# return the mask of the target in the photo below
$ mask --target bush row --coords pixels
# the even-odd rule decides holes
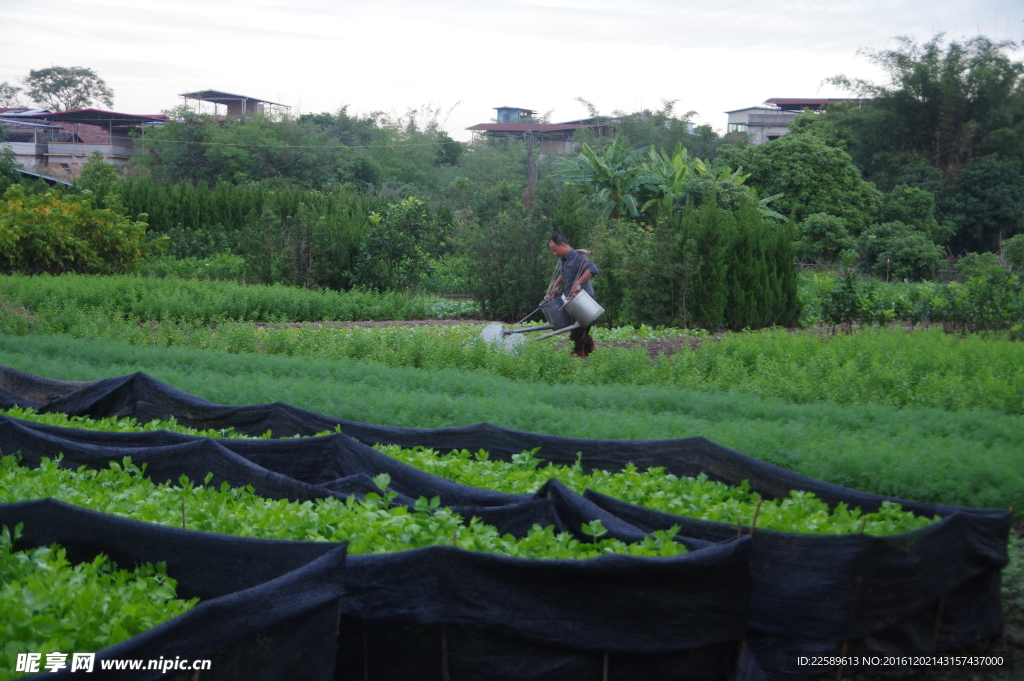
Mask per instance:
[[[806,306],[804,324],[824,323],[834,330],[852,331],[854,325],[863,326],[873,325],[886,326],[896,322],[915,324],[928,323],[940,325],[948,332],[1009,331],[1013,338],[1024,339],[1024,276],[1010,272],[1000,267],[988,267],[965,282],[908,284],[887,284],[859,278],[852,269],[845,268],[837,275],[813,274],[808,277],[802,291]]]
[[[232,282],[147,278],[120,276],[105,277],[68,275],[56,277],[44,275],[38,277],[16,276],[0,276],[0,299],[11,305],[25,307],[33,312],[60,309],[97,310],[136,320],[186,320],[203,323],[227,319],[256,322],[391,320],[465,316],[473,311],[472,303],[451,301],[435,296],[416,296],[395,292],[311,290],[278,285],[258,285],[242,286]]]

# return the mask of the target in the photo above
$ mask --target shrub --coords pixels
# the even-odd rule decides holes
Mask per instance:
[[[594,259],[602,269],[599,281],[598,297],[604,305],[604,290],[610,289],[607,323],[658,324],[676,323],[716,330],[724,326],[735,329],[794,324],[800,315],[793,261],[793,229],[789,223],[780,225],[763,219],[752,199],[744,199],[734,211],[721,207],[716,200],[704,200],[699,208],[691,203],[653,228],[637,227],[612,220],[594,231]]]
[[[998,257],[995,253],[968,253],[956,263],[957,272],[962,280],[969,280],[983,274],[989,269],[993,267],[1000,267]]]
[[[842,251],[855,248],[856,240],[848,233],[845,219],[824,213],[816,213],[807,217],[799,226],[798,231],[800,237],[796,248],[798,256],[807,260],[831,263],[836,261]]]
[[[449,225],[432,214],[427,204],[419,199],[411,197],[390,206],[382,213],[369,213],[370,226],[364,235],[356,268],[356,280],[358,284],[379,290],[404,291],[414,289],[429,276],[431,264],[430,257],[439,255],[446,249]]]
[[[159,243],[146,243],[146,215],[142,213],[136,221],[129,220],[111,208],[94,208],[92,194],[62,196],[57,190],[28,196],[20,183],[8,187],[0,206],[0,268],[6,273],[21,272],[30,274],[71,272],[107,274],[132,272]]]
[[[1024,270],[1024,234],[1019,234],[1003,242],[1003,254],[1007,264],[1013,271],[1019,271]]]
[[[920,281],[933,279],[943,255],[943,250],[929,239],[927,235],[901,222],[890,222],[870,227],[858,240],[858,247],[861,257],[860,268],[877,276],[895,279]]]

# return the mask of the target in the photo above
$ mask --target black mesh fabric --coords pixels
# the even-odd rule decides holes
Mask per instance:
[[[1009,512],[922,503],[861,492],[793,473],[698,437],[655,441],[622,441],[564,438],[511,430],[487,424],[431,430],[388,427],[336,419],[281,404],[229,407],[215,404],[176,390],[140,373],[83,384],[52,381],[0,367],[0,403],[95,417],[132,416],[142,420],[175,418],[181,423],[201,428],[232,428],[255,436],[269,430],[277,437],[332,431],[339,425],[345,434],[307,440],[216,441],[217,445],[255,466],[330,493],[359,493],[377,473],[388,472],[401,501],[435,495],[467,516],[476,514],[506,531],[524,532],[534,520],[578,533],[581,523],[599,518],[613,536],[632,542],[652,531],[680,524],[680,539],[698,556],[736,538],[736,527],[655,512],[589,491],[581,497],[553,479],[532,498],[469,488],[422,473],[364,446],[373,443],[488,451],[492,457],[506,459],[521,451],[539,448],[538,456],[554,463],[573,464],[580,453],[584,469],[618,470],[630,462],[641,468],[660,466],[677,475],[701,475],[732,484],[748,481],[752,490],[767,498],[786,497],[792,489],[812,492],[832,506],[841,502],[871,513],[890,500],[918,514],[942,516],[943,521],[916,532],[886,537],[814,535],[758,530],[749,545],[753,588],[746,628],[747,646],[771,678],[790,676],[786,653],[855,650],[921,652],[956,649],[999,634],[1002,624],[999,585],[1000,570],[1008,562],[1007,541],[1011,518]],[[448,617],[447,605],[433,610],[436,619],[410,619],[406,612],[388,625],[412,627],[423,648],[437,653],[438,627],[452,627],[448,651],[465,639],[465,622]],[[346,610],[344,621],[363,627],[357,638],[372,642],[357,656],[349,641],[342,646],[347,661],[359,657],[363,669],[385,664],[400,665],[401,660],[370,660],[382,650],[376,643],[384,633],[380,621]],[[590,650],[580,658],[538,653],[550,670],[589,669],[596,654],[622,660],[634,653],[676,655],[665,651]],[[25,430],[82,442],[95,438],[121,450],[150,443],[140,434],[114,438],[109,434],[68,435],[22,424],[20,446],[28,446]],[[531,640],[529,628],[506,630],[507,618],[476,621],[482,642],[501,633],[543,647],[551,642]],[[350,557],[350,579],[362,584],[362,557]],[[165,432],[152,440],[168,447],[187,441]],[[6,429],[0,423],[0,447],[9,452]],[[700,644],[688,651],[709,650],[720,643]],[[548,678],[541,672],[520,678]]]
[[[130,569],[141,563],[166,562],[168,575],[178,581],[177,597],[202,599],[193,609],[133,638],[100,651],[24,651],[46,654],[52,652],[78,652],[97,652],[94,669],[86,678],[143,680],[176,678],[176,674],[150,669],[101,671],[102,660],[156,660],[163,659],[211,660],[211,670],[202,672],[203,679],[333,679],[337,654],[337,624],[344,590],[345,544],[286,541],[235,537],[165,527],[101,514],[49,499],[0,505],[0,526],[23,526],[21,538],[14,545],[16,551],[57,543],[64,547],[71,563],[89,561],[102,552],[120,567]],[[83,671],[70,672],[70,667],[56,673],[42,672],[36,679],[73,679],[82,677]]]

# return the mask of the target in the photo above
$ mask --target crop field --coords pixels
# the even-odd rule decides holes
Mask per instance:
[[[578,461],[575,466],[549,465],[529,451],[514,455],[511,462],[492,460],[484,449],[472,454],[465,450],[444,454],[422,447],[377,446],[381,452],[424,471],[466,485],[510,493],[533,494],[554,476],[579,494],[589,488],[655,510],[732,524],[750,522],[757,514],[760,528],[823,534],[862,533],[872,535],[896,534],[923,527],[934,520],[902,511],[897,504],[884,502],[881,511],[866,514],[842,504],[832,509],[809,493],[793,492],[790,498],[766,501],[746,485],[735,487],[701,477],[678,477],[656,467],[640,472],[634,465],[617,472],[595,470],[584,474]],[[161,429],[208,437],[246,438],[231,431],[200,431],[169,421],[152,421],[142,425],[129,418],[92,419],[51,413],[43,414],[16,407],[0,413],[17,418],[50,425],[111,432],[143,432]],[[13,501],[32,499],[39,486],[26,493],[17,487],[37,475],[16,470],[13,457],[7,460],[7,490],[0,494],[0,500]],[[373,516],[350,523],[339,523],[336,518],[321,522],[350,542],[350,552],[361,553],[370,548],[358,533],[349,538],[343,532],[373,524]],[[84,479],[69,478],[76,488],[73,502],[106,510],[108,505],[90,499],[102,498],[103,492],[82,489]],[[574,553],[558,557],[589,557],[598,553],[636,550],[618,543],[603,547],[574,546]],[[118,479],[101,486],[118,488],[117,498],[129,487],[140,485],[140,470],[126,462],[124,466],[135,477]],[[156,500],[150,508],[163,509],[158,522],[176,522],[166,511],[175,505]],[[299,532],[292,538],[317,540],[332,539],[318,532],[308,537]],[[384,542],[372,550],[386,551],[409,547]],[[447,532],[423,537],[432,542],[448,542]],[[388,475],[376,482],[386,497]],[[60,475],[60,468],[44,466],[40,480],[47,472]],[[516,548],[495,549],[481,549],[521,555]],[[203,529],[245,534],[216,528],[204,525]],[[120,508],[117,512],[134,517],[138,512],[127,512]],[[212,517],[223,519],[224,512],[211,513]],[[227,516],[246,515],[228,510]],[[147,499],[154,493],[148,490],[144,495]],[[186,481],[182,481],[183,488],[190,489]]]
[[[176,581],[167,576],[164,565],[142,564],[131,570],[121,569],[102,553],[90,562],[73,565],[67,560],[65,550],[58,546],[42,547],[29,551],[15,551],[12,547],[22,528],[0,528],[0,612],[4,612],[4,621],[0,628],[3,637],[0,653],[8,661],[27,649],[65,650],[98,650],[130,638],[180,614],[194,606],[198,599],[183,600],[175,598]],[[0,666],[0,681],[22,676]]]
[[[451,317],[472,312],[470,307],[442,300],[350,294],[337,297],[279,287],[241,287],[233,283],[117,278],[0,278],[0,364],[53,379],[92,380],[142,371],[172,386],[218,403],[233,405],[283,402],[329,416],[382,425],[435,428],[485,422],[525,431],[582,438],[651,439],[699,436],[789,470],[854,489],[928,502],[1003,509],[1024,504],[1024,345],[1000,334],[950,335],[936,328],[872,328],[850,335],[782,329],[726,334],[644,327],[594,330],[599,350],[585,361],[570,357],[560,340],[522,342],[512,354],[483,340],[479,323],[356,325],[350,321]],[[519,540],[420,499],[415,508],[393,507],[386,477],[376,480],[381,494],[301,503],[261,499],[251,489],[151,482],[128,461],[101,471],[69,471],[51,463],[29,471],[7,455],[0,470],[0,502],[49,496],[91,509],[178,528],[185,507],[187,528],[246,536],[324,541],[349,540],[349,553],[378,553],[457,542],[460,547],[509,556],[579,559],[609,553],[653,556],[685,553],[668,531],[634,544],[606,538],[599,522],[580,528],[595,544],[540,526]],[[805,492],[769,502],[741,487],[667,475],[662,469],[585,472],[578,466],[550,466],[527,451],[508,462],[492,460],[486,453],[379,447],[381,452],[426,472],[477,488],[530,495],[553,476],[578,493],[588,488],[652,510],[741,525],[758,516],[757,527],[818,534],[861,533],[876,536],[902,532],[931,523],[890,505],[871,515],[843,506],[832,509]],[[1004,601],[1009,621],[1024,623],[1024,566],[1020,541],[1012,540],[1013,562],[1005,572]],[[182,428],[175,424],[74,420],[13,410],[9,415],[60,425],[115,430]],[[163,579],[154,565],[141,577]],[[221,438],[231,433],[192,433]]]
[[[479,371],[393,367],[373,362],[236,353],[180,347],[140,347],[117,341],[42,336],[0,337],[0,362],[31,373],[58,379],[87,380],[142,371],[173,386],[222,404],[253,404],[281,401],[315,412],[369,423],[432,428],[487,422],[521,430],[576,437],[620,439],[656,439],[702,435],[718,443],[794,471],[861,490],[929,502],[1004,508],[1024,497],[1024,434],[1018,416],[985,409],[944,410],[931,407],[892,407],[882,404],[797,403],[777,397],[762,397],[740,390],[714,391],[656,385],[598,384],[581,391],[580,384],[514,380]]]

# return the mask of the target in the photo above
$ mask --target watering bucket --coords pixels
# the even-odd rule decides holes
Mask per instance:
[[[554,330],[565,328],[574,322],[570,313],[564,308],[566,301],[564,296],[557,296],[559,297],[541,303],[540,308],[546,319]]]
[[[577,294],[566,303],[563,312],[567,312],[575,322],[584,327],[592,325],[605,311],[586,291],[580,290]]]

